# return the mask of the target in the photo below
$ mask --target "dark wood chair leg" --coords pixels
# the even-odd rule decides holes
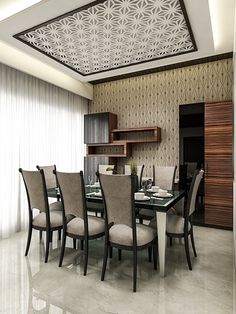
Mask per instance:
[[[184,237],[185,251],[188,264],[189,270],[192,270],[191,260],[190,259],[189,246],[188,235],[187,235]]]
[[[122,253],[121,249],[118,249],[118,259],[120,262],[122,257]]]
[[[86,276],[87,272],[88,258],[88,251],[89,243],[88,239],[85,239],[85,254],[84,269],[84,276]]]
[[[63,260],[64,256],[66,241],[66,234],[63,230],[62,238],[61,251],[59,263],[59,267],[63,266],[62,265]]]
[[[108,241],[109,240],[105,239],[104,248],[103,263],[101,278],[101,281],[104,281],[106,269],[107,264],[108,252],[109,248]]]
[[[173,244],[173,238],[172,237],[168,238],[170,239],[170,246],[174,245]]]
[[[133,292],[136,292],[137,276],[137,251],[135,248],[133,251]]]
[[[53,231],[50,231],[50,243],[52,243],[53,239]]]
[[[154,270],[157,270],[157,242],[154,242],[152,246],[153,252],[153,258]]]
[[[80,248],[83,252],[84,248],[84,240],[80,240]]]
[[[42,229],[41,231],[40,229],[39,234],[40,242],[42,239]]]
[[[45,263],[47,263],[48,259],[49,252],[49,248],[51,237],[51,231],[46,231],[46,244],[45,259]]]
[[[113,256],[113,249],[110,245],[109,247],[109,257],[112,258]]]
[[[148,247],[148,261],[151,262],[152,262],[152,247]]]
[[[76,249],[76,240],[77,239],[73,238],[73,249]]]
[[[195,245],[193,232],[193,228],[191,228],[191,232],[190,233],[192,246],[193,252],[195,257],[197,257],[197,255]]]
[[[31,241],[32,235],[32,228],[33,227],[29,226],[28,233],[27,243],[25,252],[25,256],[29,255],[28,254],[29,249]]]
[[[58,240],[61,241],[61,230],[58,230]]]
[[[143,224],[143,218],[139,218],[139,223],[142,224]]]

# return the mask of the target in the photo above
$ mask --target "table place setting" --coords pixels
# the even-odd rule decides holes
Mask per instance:
[[[145,195],[145,193],[141,192],[136,192],[134,195],[135,200],[138,201],[145,201],[150,200],[150,197]]]
[[[154,197],[169,198],[173,196],[173,194],[169,193],[167,190],[159,189],[158,192],[153,194]]]

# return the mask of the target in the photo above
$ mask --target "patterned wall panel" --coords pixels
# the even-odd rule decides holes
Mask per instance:
[[[220,101],[232,99],[233,70],[232,65],[232,58],[218,61],[197,65],[146,75],[120,80],[94,85],[94,99],[90,104],[90,113],[96,112],[109,111],[118,114],[118,127],[158,126],[162,128],[162,143],[140,144],[133,145],[132,153],[133,157],[139,164],[144,163],[146,168],[144,174],[148,176],[152,174],[152,164],[165,165],[179,164],[179,105],[191,103]],[[126,163],[128,159],[120,159],[119,166]]]

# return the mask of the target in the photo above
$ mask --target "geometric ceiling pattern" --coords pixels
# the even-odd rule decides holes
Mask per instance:
[[[196,51],[197,49],[183,1],[184,0],[107,0],[105,1],[97,1],[49,21],[13,36],[14,37],[51,58],[59,62],[84,76],[101,72],[169,57],[190,52]]]

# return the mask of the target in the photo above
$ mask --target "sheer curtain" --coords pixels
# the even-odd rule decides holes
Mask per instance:
[[[83,145],[84,137],[83,130],[84,116],[88,111],[88,101],[84,98],[74,94],[1,64],[0,65],[0,143],[1,147],[0,158],[0,194],[1,198],[0,209],[0,238],[4,238],[8,237],[15,232],[26,228],[28,221],[28,212],[25,189],[21,178],[18,171],[19,167],[26,169],[36,169],[36,164],[45,165],[56,164],[58,170],[65,171],[78,171],[83,169],[84,143]]]

